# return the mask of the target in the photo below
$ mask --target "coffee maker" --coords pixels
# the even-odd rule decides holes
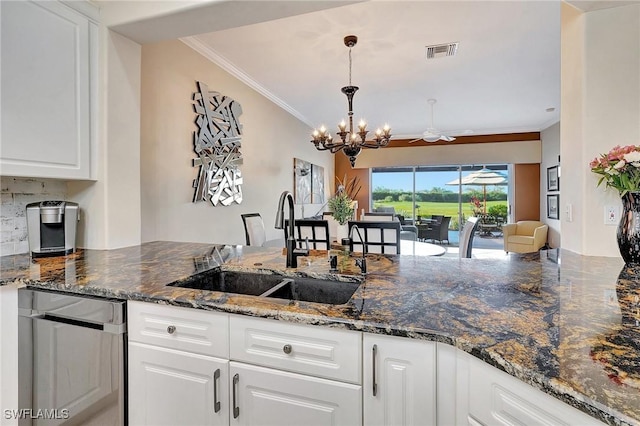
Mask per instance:
[[[32,257],[38,257],[64,255],[75,252],[77,223],[79,219],[79,209],[77,203],[65,201],[55,201],[51,200],[26,204],[26,210],[29,247]]]

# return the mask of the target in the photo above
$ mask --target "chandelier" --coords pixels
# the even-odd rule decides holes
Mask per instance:
[[[353,119],[353,99],[354,95],[359,88],[352,85],[351,79],[352,63],[351,49],[357,42],[357,36],[353,35],[349,35],[344,38],[344,43],[349,49],[349,86],[342,87],[341,91],[346,95],[348,102],[348,132],[347,129],[347,123],[343,120],[338,126],[338,130],[337,134],[340,138],[340,141],[334,141],[332,137],[323,125],[318,129],[314,130],[311,141],[319,151],[329,150],[332,154],[342,150],[349,159],[352,167],[354,167],[356,158],[363,148],[380,148],[388,145],[391,136],[390,132],[390,128],[387,124],[381,129],[378,128],[372,141],[367,141],[366,137],[368,133],[364,120],[360,120],[357,131],[354,130]]]

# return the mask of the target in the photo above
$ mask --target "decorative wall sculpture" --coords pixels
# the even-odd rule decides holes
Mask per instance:
[[[205,83],[197,82],[199,92],[193,94],[193,109],[197,116],[195,122],[199,129],[194,134],[194,150],[198,156],[193,162],[193,167],[199,167],[198,177],[192,182],[195,189],[193,202],[210,200],[215,207],[219,204],[226,206],[235,202],[239,204],[242,202],[242,191],[241,187],[243,180],[239,167],[242,163],[242,155],[240,151],[241,143],[242,126],[237,119],[242,113],[241,105],[232,99],[214,91],[210,91]]]

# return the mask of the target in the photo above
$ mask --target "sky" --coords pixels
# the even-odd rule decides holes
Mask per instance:
[[[456,192],[457,186],[444,185],[448,182],[458,179],[459,176],[457,171],[444,171],[440,172],[418,172],[416,175],[416,191],[429,190],[435,187],[447,189]],[[372,174],[372,188],[382,187],[388,189],[407,190],[412,190],[413,186],[411,172],[403,172],[385,173],[377,172]],[[463,178],[471,172],[462,172]],[[489,186],[487,189],[493,189],[501,187],[493,187]],[[506,175],[506,170],[500,172]],[[465,187],[462,191],[465,192]]]

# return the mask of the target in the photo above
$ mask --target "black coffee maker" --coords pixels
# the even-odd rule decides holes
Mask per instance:
[[[62,201],[43,201],[27,204],[26,209],[29,247],[32,257],[65,255],[75,252],[77,224],[79,220],[79,211],[77,203]]]

